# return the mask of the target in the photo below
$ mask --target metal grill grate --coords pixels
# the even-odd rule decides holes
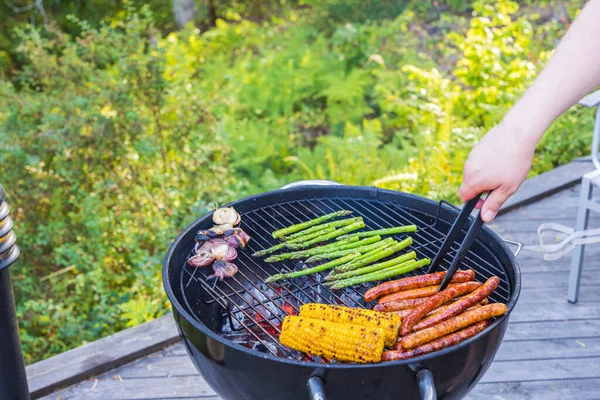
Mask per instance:
[[[202,307],[191,307],[195,302],[187,299],[197,298],[197,292],[202,291],[202,302],[206,304],[217,303],[222,307],[222,316],[226,323],[220,333],[235,342],[237,337],[251,337],[257,350],[295,359],[309,359],[313,361],[325,361],[293,351],[279,344],[278,337],[283,319],[288,313],[298,313],[300,305],[309,302],[337,304],[352,307],[366,307],[361,295],[378,283],[362,284],[339,291],[333,291],[320,283],[328,272],[287,280],[267,285],[263,283],[267,277],[276,273],[302,269],[302,261],[287,260],[280,263],[266,264],[262,258],[254,258],[249,255],[278,243],[270,235],[274,230],[342,209],[352,210],[354,215],[363,217],[367,229],[377,229],[398,225],[416,224],[419,229],[409,235],[414,239],[410,249],[415,251],[419,257],[433,259],[449,228],[448,223],[420,211],[403,207],[395,203],[366,199],[340,198],[319,198],[274,204],[242,213],[242,227],[252,238],[246,249],[239,252],[236,264],[239,269],[238,275],[220,282],[207,282],[206,278],[211,272],[211,268],[193,268],[184,263],[182,270],[182,292],[187,307],[198,320]],[[472,268],[476,273],[476,279],[481,282],[494,275],[500,277],[501,283],[489,300],[507,303],[511,293],[511,288],[505,271],[493,253],[476,241],[474,247],[481,246],[477,251],[470,251],[463,261],[461,268]],[[447,269],[459,246],[455,243],[441,264],[441,268]],[[407,235],[395,235],[399,241]],[[410,275],[425,273],[422,271],[413,271]]]

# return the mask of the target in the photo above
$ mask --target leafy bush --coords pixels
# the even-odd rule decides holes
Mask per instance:
[[[72,17],[69,22],[77,36],[51,25],[43,28],[24,26],[18,30],[17,55],[24,67],[0,83],[0,161],[4,167],[3,183],[10,193],[23,255],[14,277],[24,347],[29,363],[161,315],[169,310],[160,280],[160,264],[167,247],[180,229],[218,203],[274,188],[296,179],[329,179],[348,184],[375,185],[455,201],[463,165],[472,146],[496,123],[529,85],[565,28],[562,23],[520,10],[513,1],[442,2],[439,9],[400,2],[316,2],[304,0],[299,8],[292,2],[286,18],[246,19],[244,3],[230,2],[229,22],[219,19],[214,28],[203,33],[191,26],[182,31],[164,35],[156,28],[147,7],[136,10],[131,5],[97,26]],[[556,122],[538,148],[534,175],[588,152],[593,112],[576,107]],[[354,11],[369,7],[369,18]],[[433,17],[441,9],[452,12]],[[338,11],[350,5],[353,12]],[[288,3],[272,0],[279,7]]]

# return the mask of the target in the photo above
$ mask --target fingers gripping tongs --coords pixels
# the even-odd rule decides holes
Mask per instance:
[[[449,232],[429,268],[429,272],[435,271],[446,255],[459,233],[467,223],[470,215],[480,199],[481,193],[477,196],[465,203],[459,215],[453,224]],[[484,223],[481,217],[481,210],[477,214],[457,252],[440,285],[438,291],[444,290],[448,285],[452,279],[461,262],[478,235]]]

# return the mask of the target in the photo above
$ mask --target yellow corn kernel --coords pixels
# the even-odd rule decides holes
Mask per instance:
[[[385,345],[389,347],[396,343],[401,322],[399,315],[384,313],[372,310],[329,305],[314,303],[309,303],[301,306],[299,315],[305,317],[319,319],[339,323],[350,323],[384,329],[385,335]]]
[[[284,320],[280,337],[280,342],[284,345],[302,352],[326,358],[331,358],[341,361],[363,363],[380,362],[384,346],[385,334],[382,329],[354,324],[333,322],[299,316],[287,316]]]

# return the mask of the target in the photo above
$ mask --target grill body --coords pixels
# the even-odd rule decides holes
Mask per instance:
[[[490,230],[484,227],[463,263],[463,267],[476,270],[476,280],[483,281],[493,275],[501,277],[501,284],[491,300],[508,304],[508,313],[497,319],[483,332],[455,346],[414,359],[365,365],[329,364],[299,358],[297,354],[280,354],[274,334],[259,335],[259,346],[252,350],[223,337],[223,325],[240,326],[242,333],[247,329],[261,332],[262,325],[249,323],[246,317],[259,315],[263,325],[277,329],[278,316],[277,309],[283,301],[299,300],[335,303],[358,307],[367,306],[359,297],[374,284],[366,284],[337,293],[329,292],[316,281],[302,277],[286,283],[274,294],[265,291],[261,281],[271,274],[298,267],[294,262],[270,264],[249,257],[253,251],[275,244],[267,233],[278,228],[338,209],[350,209],[363,216],[369,229],[416,222],[420,230],[413,236],[413,247],[419,257],[433,257],[458,211],[421,197],[373,188],[338,186],[310,186],[270,192],[231,203],[242,216],[242,226],[253,238],[247,250],[241,252],[236,263],[241,270],[232,280],[211,284],[206,283],[204,277],[210,273],[209,269],[188,269],[185,263],[193,247],[196,230],[211,227],[211,214],[202,217],[181,233],[168,251],[163,268],[163,280],[180,334],[194,365],[213,389],[224,399],[274,400],[285,399],[307,400],[315,393],[309,393],[307,382],[316,375],[322,381],[327,399],[420,399],[418,371],[430,370],[439,399],[459,399],[464,397],[483,375],[493,360],[506,330],[509,316],[517,300],[520,290],[520,272],[515,258],[505,244]],[[446,268],[458,246],[454,246],[440,267]]]

